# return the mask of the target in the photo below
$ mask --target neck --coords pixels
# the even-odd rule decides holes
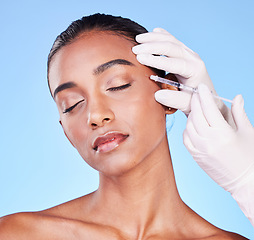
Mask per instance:
[[[180,198],[177,189],[175,181],[171,158],[168,146],[167,139],[165,139],[160,145],[157,150],[148,157],[137,166],[121,176],[113,177],[100,174],[100,187],[94,195],[95,203],[96,207],[98,203],[102,205],[105,212],[104,212],[111,220],[115,219],[119,220],[119,226],[126,226],[127,231],[133,227],[139,228],[138,232],[144,232],[146,228],[151,227],[151,223],[155,224],[156,222],[161,224],[161,219],[164,219],[167,225],[171,219],[173,225],[182,218],[183,209],[187,208]]]

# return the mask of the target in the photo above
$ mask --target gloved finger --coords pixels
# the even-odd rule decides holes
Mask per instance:
[[[166,30],[162,28],[158,27],[156,28],[155,29],[154,27],[153,32],[163,33],[168,34],[171,34]]]
[[[163,55],[168,57],[181,58],[187,58],[189,54],[186,49],[175,44],[176,43],[168,42],[160,42],[162,43],[155,42],[152,42],[148,43],[144,43],[133,47],[132,50],[135,54],[148,54]]]
[[[206,151],[207,147],[207,143],[206,138],[202,136],[197,132],[195,127],[193,123],[193,118],[195,114],[192,113],[194,112],[191,112],[188,117],[188,119],[186,125],[186,129],[185,129],[188,134],[189,137],[191,141],[193,146],[201,152],[202,152]]]
[[[183,133],[183,142],[185,146],[192,156],[198,154],[199,152],[194,146],[192,143],[191,139],[190,138],[186,129],[185,129]]]
[[[162,32],[146,32],[148,33],[143,33],[136,36],[136,38],[135,38],[138,43],[155,42],[160,42],[167,41],[172,42],[178,45],[188,49],[188,47],[186,46],[181,42],[174,37],[174,36],[167,32],[168,33]]]
[[[162,28],[155,28],[154,27],[153,32],[162,33],[169,35],[170,35],[172,36],[174,41],[176,41],[174,42],[179,44],[179,45],[184,47],[184,48],[189,50],[193,53],[195,52],[189,48],[183,43],[177,39],[166,30]]]
[[[233,100],[232,107],[231,105],[231,110],[233,117],[234,120],[237,127],[237,129],[253,128],[253,127],[250,122],[244,109],[244,101],[242,96],[241,95],[237,95]]]
[[[154,56],[150,54],[137,54],[137,59],[141,64],[145,65],[159,69],[175,74],[177,74],[183,77],[188,78],[192,73],[193,69],[192,65],[185,60],[186,59],[171,58],[160,56]]]
[[[223,127],[228,124],[225,120],[218,108],[218,107],[215,102],[214,98],[211,93],[207,86],[204,84],[200,84],[198,87],[199,98],[201,103],[202,110],[206,119],[208,123],[211,127]]]
[[[199,135],[205,137],[209,136],[209,133],[210,127],[204,115],[198,95],[194,93],[192,96],[191,103],[191,114],[192,120],[194,127]],[[190,117],[189,115],[188,119]]]
[[[160,103],[171,108],[179,109],[180,110],[186,114],[188,114],[190,110],[190,103],[191,95],[189,92],[179,91],[170,90],[166,89],[163,89],[156,92],[155,93],[155,99]]]
[[[190,112],[192,122],[197,132],[200,136],[205,138],[211,141],[214,139],[219,139],[224,137],[227,135],[232,133],[232,128],[228,125],[222,128],[220,127],[210,127],[210,126],[205,117],[203,111],[201,107],[201,103],[198,94],[193,94],[191,101],[191,114]]]
[[[138,34],[135,39],[138,43],[155,42],[161,42],[166,41],[173,42],[177,44],[180,44],[181,42],[177,40],[174,36],[169,33],[161,32],[148,32],[146,33]]]

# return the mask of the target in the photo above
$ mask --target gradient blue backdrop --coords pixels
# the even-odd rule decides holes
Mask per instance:
[[[46,78],[46,63],[47,55],[56,36],[68,26],[72,21],[85,15],[101,12],[128,17],[140,23],[150,30],[156,27],[163,27],[169,31],[188,46],[199,54],[204,61],[217,91],[221,96],[232,99],[238,93],[243,94],[245,101],[245,109],[252,123],[254,123],[253,96],[254,12],[254,1],[215,0],[173,1],[169,0],[143,1],[133,0],[125,1],[103,0],[93,1],[89,0],[55,1],[50,0],[36,1],[2,1],[0,5],[0,18],[1,22],[0,41],[1,68],[0,121],[0,216],[21,211],[33,211],[45,209],[88,193],[96,189],[98,185],[98,174],[84,162],[65,137],[58,122],[58,115],[56,107],[49,94]],[[182,143],[182,133],[185,127],[186,117],[178,111],[175,115],[175,123],[169,135],[170,144],[179,192],[185,202],[202,216],[217,226],[227,230],[237,232],[249,238],[254,239],[254,232],[253,228],[230,195],[212,181],[194,162]]]

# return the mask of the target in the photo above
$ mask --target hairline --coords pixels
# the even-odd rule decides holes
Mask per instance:
[[[100,28],[95,28],[88,31],[84,31],[79,33],[75,38],[70,41],[65,43],[64,45],[57,49],[56,50],[50,57],[50,59],[48,59],[47,68],[47,80],[50,93],[54,100],[50,85],[49,76],[50,69],[51,63],[54,59],[56,54],[58,53],[64,48],[74,43],[86,35],[88,35],[92,33],[98,34],[103,33],[107,33],[110,35],[112,35],[124,38],[125,39],[132,43],[134,44],[132,45],[137,45],[138,43],[136,40],[126,36],[119,31],[106,30],[98,29]]]

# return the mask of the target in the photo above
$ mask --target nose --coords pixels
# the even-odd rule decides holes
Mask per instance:
[[[104,100],[103,102],[103,100],[93,99],[89,105],[88,120],[88,125],[93,129],[97,129],[95,128],[101,127],[110,122],[113,120],[114,120],[115,116],[113,112],[110,108],[109,104]]]

